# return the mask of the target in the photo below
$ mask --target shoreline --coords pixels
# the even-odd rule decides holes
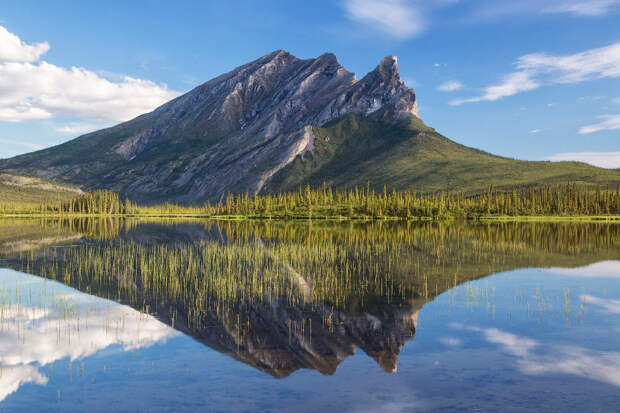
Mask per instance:
[[[419,216],[405,217],[383,216],[379,217],[367,216],[356,216],[352,217],[339,215],[328,216],[324,215],[315,216],[305,215],[288,216],[268,215],[219,215],[197,214],[180,214],[176,213],[168,214],[85,214],[31,213],[10,213],[0,212],[0,219],[9,218],[92,218],[96,219],[109,218],[123,218],[174,219],[190,219],[236,221],[252,220],[261,221],[353,221],[360,222],[383,221],[397,221],[410,222],[414,221],[439,222],[459,221],[476,222],[616,222],[620,222],[620,215],[608,215],[592,216],[584,215],[572,216],[552,215],[546,216],[542,215],[524,216],[471,216],[437,217]]]

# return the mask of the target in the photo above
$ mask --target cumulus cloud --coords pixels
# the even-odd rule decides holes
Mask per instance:
[[[46,42],[38,43],[31,45],[26,44],[17,36],[11,33],[0,25],[0,61],[7,62],[31,62],[39,60],[40,56],[47,52],[51,46]]]
[[[438,88],[439,91],[447,92],[451,92],[460,90],[463,88],[463,84],[461,82],[454,80],[450,81],[448,81],[441,84]]]
[[[393,37],[404,39],[414,36],[422,32],[426,27],[426,23],[419,9],[415,8],[410,2],[402,0],[385,0],[381,1],[369,0],[344,0],[343,5],[347,15],[351,20],[376,27],[381,31]]]
[[[171,90],[165,85],[142,79],[126,76],[116,81],[106,79],[92,71],[78,67],[64,68],[38,59],[49,49],[48,43],[27,44],[0,25],[0,101],[0,121],[15,122],[37,119],[47,119],[55,117],[110,121],[124,121],[149,111],[177,96],[178,92]]]
[[[465,103],[485,101],[493,101],[519,93],[536,89],[542,86],[557,84],[572,84],[595,79],[620,77],[620,42],[605,47],[587,50],[576,54],[559,56],[542,53],[537,53],[525,55],[517,59],[515,63],[515,71],[505,76],[500,83],[486,87],[482,95],[463,99],[456,99],[451,102],[452,105],[459,105]]]
[[[603,168],[613,169],[620,168],[620,152],[578,152],[576,153],[560,153],[549,156],[546,160],[555,161],[577,161],[586,163]]]

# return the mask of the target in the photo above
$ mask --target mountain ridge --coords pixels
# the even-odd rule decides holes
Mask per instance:
[[[429,190],[455,190],[479,191],[490,183],[528,185],[539,181],[530,170],[534,169],[547,179],[572,180],[588,183],[620,182],[620,173],[583,165],[559,164],[548,166],[533,163],[508,165],[504,158],[488,154],[482,160],[480,151],[456,144],[425,125],[418,117],[418,100],[414,90],[407,87],[400,77],[396,56],[386,56],[374,69],[359,80],[341,65],[334,54],[326,53],[316,58],[300,59],[284,50],[277,50],[210,80],[148,113],[121,124],[84,135],[58,146],[0,161],[0,169],[36,175],[78,185],[84,190],[101,189],[113,190],[133,200],[148,203],[172,201],[185,204],[220,200],[226,192],[290,190],[293,186],[325,180],[341,188],[367,180],[396,189],[423,187]],[[452,175],[477,170],[466,180]],[[351,119],[357,119],[357,127],[346,126]],[[470,159],[477,159],[484,168],[477,167]],[[507,176],[501,170],[507,167],[512,171]],[[367,151],[358,150],[356,143],[362,144]],[[432,149],[440,147],[452,154]],[[337,167],[339,161],[350,168]],[[328,162],[333,167],[323,169]]]

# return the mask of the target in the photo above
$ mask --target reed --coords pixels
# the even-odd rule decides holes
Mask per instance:
[[[60,220],[38,220],[35,225],[68,233],[82,230],[91,241],[78,243],[69,248],[35,248],[15,251],[5,250],[4,255],[13,268],[59,281],[83,291],[130,305],[147,313],[155,313],[175,327],[189,331],[201,331],[217,320],[240,338],[252,328],[249,314],[254,308],[275,303],[284,307],[301,309],[299,319],[291,320],[291,331],[312,329],[304,311],[322,313],[322,323],[336,329],[335,310],[356,314],[383,310],[386,305],[414,309],[445,291],[462,283],[493,273],[526,266],[575,265],[602,259],[617,259],[620,255],[620,228],[617,224],[511,223],[448,224],[429,222],[389,222],[328,224],[324,222],[266,221],[192,221],[193,232],[201,228],[202,237],[195,241],[189,241],[177,231],[189,225],[181,221],[166,221],[158,225],[127,219],[107,219],[95,224],[67,218]]]

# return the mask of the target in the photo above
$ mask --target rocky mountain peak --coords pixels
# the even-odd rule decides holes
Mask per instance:
[[[395,80],[400,81],[400,76],[396,56],[387,56],[381,60],[381,61],[375,69],[374,72],[378,73],[384,80]]]
[[[405,85],[400,76],[396,56],[386,56],[374,70],[370,72],[359,81],[354,81],[350,88],[329,104],[323,111],[317,122],[319,125],[350,113],[362,113],[368,115],[379,111],[382,118],[397,120],[412,116],[418,116],[418,110],[417,99],[414,91]]]
[[[46,159],[52,159],[46,151],[41,161],[18,170],[81,184],[93,181],[98,188],[104,175],[105,187],[137,199],[160,200],[174,199],[179,202],[190,203],[219,199],[228,191],[260,190],[271,177],[298,157],[314,151],[314,128],[351,114],[376,117],[389,122],[417,115],[417,99],[414,91],[407,88],[400,78],[396,57],[390,56],[383,59],[376,68],[358,81],[353,73],[344,68],[333,53],[325,53],[316,58],[301,59],[284,50],[276,50],[253,61],[212,79],[149,113],[114,127],[77,138],[79,144],[67,143],[60,149],[49,149],[64,159],[62,152],[69,148],[67,159],[53,164]],[[98,151],[112,161],[102,162],[87,148],[98,144]],[[153,159],[161,159],[161,164],[154,163]],[[6,165],[18,165],[12,161]]]

